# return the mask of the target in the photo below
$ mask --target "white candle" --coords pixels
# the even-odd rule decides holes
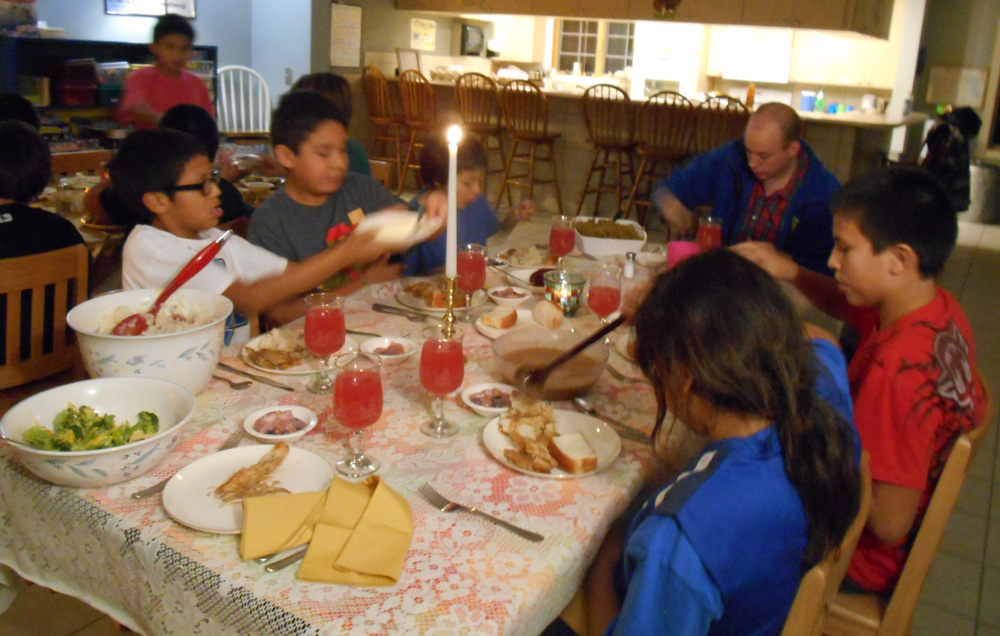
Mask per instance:
[[[449,164],[447,194],[448,198],[446,252],[445,275],[449,277],[457,277],[457,156],[458,144],[461,139],[462,131],[458,126],[451,126],[447,132],[447,136],[449,152]]]

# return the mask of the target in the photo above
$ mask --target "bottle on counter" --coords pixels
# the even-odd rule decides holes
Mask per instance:
[[[748,87],[745,104],[748,110],[752,110],[754,105],[755,97],[755,85],[752,81]]]
[[[817,93],[814,105],[814,112],[824,113],[826,109],[825,102],[825,97],[822,89],[817,92]]]

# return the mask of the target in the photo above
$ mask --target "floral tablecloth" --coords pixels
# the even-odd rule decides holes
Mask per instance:
[[[294,567],[268,574],[259,563],[239,561],[238,537],[208,534],[180,526],[165,513],[159,495],[135,501],[129,495],[166,477],[195,460],[212,453],[251,411],[270,404],[301,404],[319,413],[320,425],[296,445],[333,463],[347,453],[347,430],[334,421],[331,398],[307,393],[305,376],[272,376],[297,387],[294,393],[259,384],[238,392],[215,380],[201,393],[184,441],[154,470],[127,483],[95,490],[64,489],[38,479],[21,467],[5,446],[0,451],[0,561],[28,579],[83,600],[131,628],[145,634],[514,634],[537,634],[562,610],[577,588],[610,523],[621,513],[655,467],[651,448],[623,439],[623,453],[609,469],[587,478],[562,480],[537,478],[512,471],[495,460],[482,444],[481,430],[487,421],[468,410],[455,395],[448,400],[446,413],[461,426],[459,435],[439,442],[426,437],[417,428],[428,416],[429,397],[419,383],[419,355],[383,372],[385,404],[381,419],[365,432],[364,448],[383,462],[379,474],[411,503],[416,531],[398,584],[382,588],[359,588],[297,581]],[[606,372],[591,392],[594,404],[609,416],[644,430],[650,430],[656,407],[648,384],[621,383]],[[419,342],[421,325],[370,311],[372,302],[393,302],[399,283],[368,288],[345,301],[348,329],[409,336]],[[531,543],[470,515],[440,513],[415,493],[427,481],[443,493],[547,536],[543,543]],[[464,324],[467,361],[464,385],[498,379],[488,339]],[[222,360],[247,369],[235,349],[228,349]],[[612,353],[612,363],[623,368],[624,360]]]

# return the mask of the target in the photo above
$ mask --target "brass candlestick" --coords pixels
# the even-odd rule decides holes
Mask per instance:
[[[457,282],[457,277],[451,277],[445,276],[446,290],[446,310],[443,319],[442,331],[447,338],[452,338],[454,331],[454,324],[456,320],[454,312],[454,301]]]

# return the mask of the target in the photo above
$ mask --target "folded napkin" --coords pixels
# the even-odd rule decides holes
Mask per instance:
[[[377,477],[370,477],[362,482],[356,483],[335,479],[326,493],[283,494],[244,499],[244,520],[241,554],[244,559],[250,559],[283,550],[308,541],[309,546],[298,572],[298,578],[312,581],[361,586],[388,586],[397,581],[405,561],[413,531],[412,516],[408,502]]]

